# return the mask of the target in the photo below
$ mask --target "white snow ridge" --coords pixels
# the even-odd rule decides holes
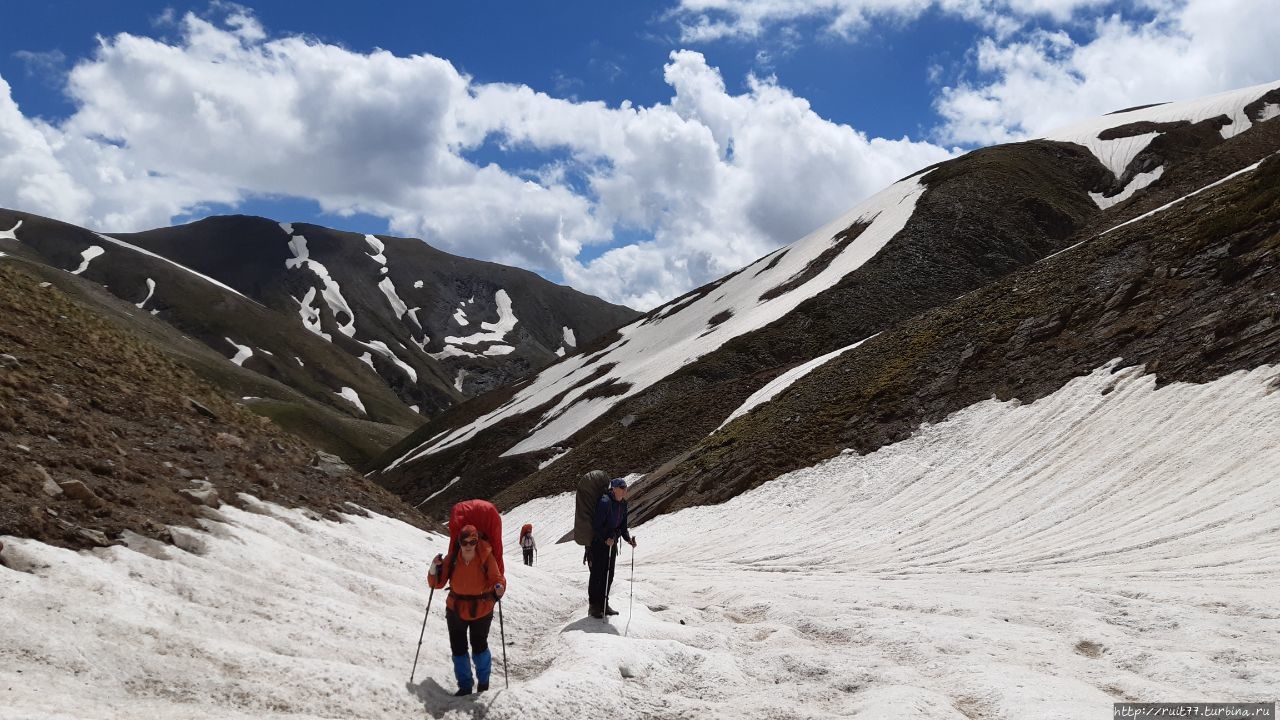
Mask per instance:
[[[414,683],[406,686],[428,595],[423,579],[430,558],[444,550],[445,539],[377,515],[330,522],[249,499],[249,511],[226,507],[200,531],[177,530],[178,549],[127,535],[128,546],[78,553],[5,536],[0,570],[0,605],[14,622],[0,623],[0,718],[67,718],[450,718],[535,719],[548,718],[1108,718],[1116,699],[1267,700],[1280,684],[1273,580],[1280,568],[1279,461],[1280,393],[1270,392],[1280,368],[1264,367],[1203,385],[1172,384],[1160,389],[1137,369],[1101,369],[1032,404],[982,402],[869,456],[847,455],[782,477],[725,503],[668,514],[635,529],[637,549],[624,548],[610,602],[623,613],[610,624],[585,618],[585,574],[578,545],[553,542],[572,527],[573,494],[538,499],[509,511],[504,520],[509,588],[503,606],[510,690],[504,689],[501,652],[495,652],[493,692],[456,701],[441,601],[433,599]],[[533,522],[540,553],[533,568],[521,565],[514,537],[523,522]]]

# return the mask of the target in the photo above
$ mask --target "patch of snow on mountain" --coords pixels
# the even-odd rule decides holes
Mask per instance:
[[[459,357],[478,358],[482,356],[472,353],[452,345],[445,345],[441,352],[431,353],[427,354],[435,360],[442,360],[454,357]],[[425,338],[423,348],[425,352]]]
[[[0,240],[7,239],[17,241],[16,231],[21,227],[24,221],[20,220],[17,220],[14,226],[8,230],[0,230]]]
[[[1257,169],[1265,159],[1227,175],[1220,179],[1157,208],[1102,232],[1099,236],[1104,235],[1121,227],[1140,221],[1164,211],[1188,199],[1242,175]]]
[[[554,353],[559,357],[564,357],[566,353],[566,350],[564,346],[560,346]]]
[[[1280,103],[1269,103],[1263,107],[1259,117],[1258,122],[1265,122],[1280,116]]]
[[[440,495],[458,482],[462,477],[454,477],[443,487],[439,490],[429,495],[413,507],[418,508],[430,500]]]
[[[356,340],[363,345],[377,352],[393,363],[403,371],[410,379],[412,383],[417,383],[417,373],[414,368],[402,360],[382,341],[364,341]]]
[[[93,245],[85,249],[81,254],[82,260],[78,268],[69,272],[77,276],[87,270],[92,260],[106,253],[101,246]]]
[[[454,345],[476,345],[488,342],[500,342],[519,322],[513,310],[511,299],[505,290],[498,290],[495,294],[495,303],[499,317],[498,321],[493,323],[487,322],[481,322],[482,332],[467,336],[449,336],[444,339],[446,343]]]
[[[349,337],[355,337],[355,317],[349,305],[343,296],[339,284],[334,280],[325,266],[309,257],[309,250],[305,236],[295,235],[289,240],[288,245],[295,257],[286,260],[286,269],[307,268],[320,280],[323,287],[321,295],[329,307],[334,320],[340,332]],[[346,322],[342,322],[344,314]]]
[[[366,352],[357,358],[362,362],[369,366],[372,369],[376,370],[372,360],[372,353]]]
[[[300,357],[295,356],[294,358],[297,363],[300,367],[305,367],[304,363],[301,359]]]
[[[420,413],[420,410],[418,405],[411,405],[410,408],[414,413]]]
[[[734,420],[747,414],[758,406],[769,402],[800,379],[832,360],[862,345],[874,335],[804,363],[783,373],[755,392],[726,418],[716,430],[717,431],[723,428]]]
[[[384,243],[374,235],[367,234],[363,237],[373,251],[369,256],[378,264],[385,267],[387,263],[387,259],[384,253],[385,247]]]
[[[1085,146],[1117,177],[1121,176],[1135,156],[1161,133],[1148,133],[1132,137],[1101,141],[1097,135],[1108,129],[1139,122],[1165,123],[1183,121],[1195,123],[1222,115],[1231,119],[1231,123],[1220,129],[1223,138],[1230,138],[1248,129],[1252,124],[1244,112],[1244,107],[1276,87],[1280,87],[1280,83],[1273,83],[1231,91],[1189,101],[1172,103],[1093,118],[1048,134],[1044,139],[1075,143]]]
[[[515,350],[513,346],[498,344],[490,346],[484,350],[483,354],[488,357],[503,356],[509,354]]]
[[[566,347],[577,347],[575,332],[571,327],[564,326],[562,330],[563,336],[563,342]]]
[[[453,316],[454,319],[457,324],[464,327],[469,324],[469,322],[465,312],[460,306],[455,312]]]
[[[248,346],[239,344],[227,337],[223,337],[227,342],[236,348],[237,351],[234,357],[229,360],[238,366],[242,366],[246,360],[253,356],[253,350]]]
[[[140,302],[134,305],[139,309],[143,309],[146,304],[153,296],[156,286],[155,281],[151,278],[147,278],[145,282],[148,289],[148,292],[145,298]]]
[[[1249,166],[1236,171],[1190,193],[1104,231],[1093,237],[1100,237],[1122,227],[1145,220],[1183,202],[1188,199],[1258,168],[1263,161],[1260,161]],[[1044,262],[1075,249],[1089,242],[1092,238],[1088,238],[1036,261],[1037,263]]]
[[[131,244],[101,233],[95,233],[96,236],[105,241],[125,249],[166,263],[187,273],[232,293],[250,302],[263,307],[260,303],[235,289],[213,278],[196,271],[167,258]]]
[[[1089,195],[1100,209],[1106,209],[1126,200],[1137,192],[1153,183],[1162,176],[1164,167],[1160,166],[1151,171],[1135,175],[1127,186],[1119,193],[1111,197],[1107,197],[1100,193],[1089,192]]]
[[[367,415],[367,412],[357,392],[353,389],[349,387],[343,386],[340,391],[334,393],[339,395],[353,405],[363,413]]]
[[[307,292],[302,300],[294,299],[299,305],[299,314],[303,324],[306,329],[328,341],[332,341],[332,336],[322,330],[321,316],[318,305],[313,304],[318,290],[313,286],[308,288]]]
[[[389,277],[385,277],[378,283],[378,287],[382,292],[395,313],[398,319],[402,319],[408,312],[408,308],[405,302],[399,297],[393,282]]]
[[[538,468],[540,470],[545,469],[569,453],[572,449],[560,449],[553,456],[539,463]],[[557,448],[551,448],[554,450]]]
[[[425,283],[421,280],[416,280],[414,283],[414,287],[415,289],[419,289],[423,288],[424,284]]]
[[[416,447],[389,466],[394,467],[466,441],[482,429],[511,416],[528,412],[564,393],[562,400],[544,415],[538,430],[505,452],[509,455],[546,448],[568,437],[623,400],[643,390],[732,339],[783,317],[804,301],[827,290],[878,253],[891,238],[906,225],[924,189],[916,177],[892,185],[794,244],[785,253],[770,254],[725,280],[707,294],[689,301],[660,319],[643,318],[619,330],[621,339],[596,354],[568,358],[543,370],[507,404],[436,440]],[[761,294],[801,274],[810,263],[832,247],[835,237],[857,222],[869,223],[865,230],[816,275],[793,289],[762,302]],[[596,385],[613,380],[631,385],[621,394],[580,404],[578,399]],[[617,366],[597,384],[575,387],[597,366],[612,363]]]
[[[279,225],[286,235],[291,236],[293,235],[293,227],[291,223],[281,222]]]
[[[463,383],[469,372],[465,369],[460,369],[456,375],[454,386],[457,391],[462,392],[463,390]]]
[[[418,312],[422,309],[419,307],[408,308],[407,313],[412,319],[419,329],[423,329],[423,326],[418,316]]]

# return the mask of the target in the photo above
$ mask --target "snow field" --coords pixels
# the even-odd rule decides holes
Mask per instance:
[[[421,576],[445,539],[378,516],[334,523],[254,501],[249,512],[225,508],[200,531],[177,531],[179,550],[133,539],[133,547],[74,553],[6,536],[0,573],[0,605],[24,622],[0,624],[0,718],[366,718],[552,718],[590,716],[673,718],[785,717],[1060,718],[1109,717],[1114,700],[1272,701],[1280,680],[1280,615],[1273,598],[1280,564],[1280,482],[1273,471],[1280,463],[1280,367],[1263,367],[1203,385],[1174,384],[1158,389],[1138,368],[1103,368],[1032,404],[982,402],[869,456],[849,454],[784,476],[721,505],[684,510],[636,527],[634,606],[629,601],[632,549],[623,546],[610,602],[623,613],[610,624],[585,618],[585,574],[579,545],[553,543],[572,528],[573,493],[535,500],[506,514],[503,535],[511,590],[502,604],[512,687],[503,691],[497,623],[491,635],[496,658],[493,691],[476,699],[454,699],[440,596],[433,601],[415,684],[406,684],[427,595]],[[534,568],[523,567],[515,537],[524,522],[533,522],[540,556]]]

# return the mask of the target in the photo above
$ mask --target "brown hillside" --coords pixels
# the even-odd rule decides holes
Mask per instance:
[[[82,548],[113,543],[126,531],[168,541],[167,525],[193,525],[214,501],[206,491],[213,490],[223,503],[240,504],[237,492],[334,517],[339,512],[354,512],[351,503],[421,525],[425,522],[390,494],[346,469],[319,463],[319,456],[293,436],[233,403],[142,339],[76,301],[11,260],[0,260],[0,534],[33,538],[66,547]]]

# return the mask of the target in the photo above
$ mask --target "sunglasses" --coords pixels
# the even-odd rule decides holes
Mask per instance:
[[[474,546],[478,545],[478,539],[472,539],[468,540],[459,541],[461,546]]]

